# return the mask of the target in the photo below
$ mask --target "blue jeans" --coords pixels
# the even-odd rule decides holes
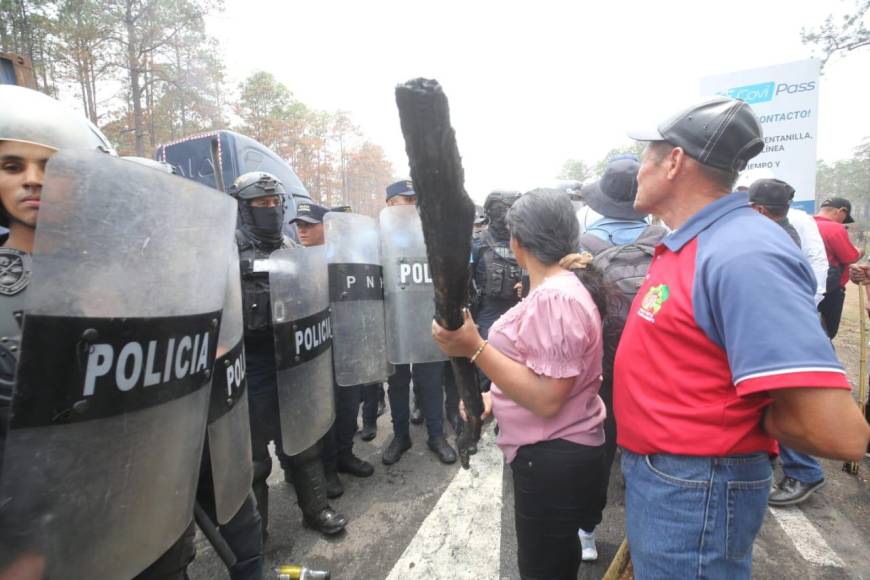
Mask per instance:
[[[622,468],[626,483],[626,529],[635,575],[638,580],[679,578],[736,579],[751,577],[753,542],[763,522],[772,476],[768,455],[764,452],[730,457],[693,457],[663,454],[639,455],[623,449]]]
[[[780,456],[784,475],[795,479],[800,482],[808,484],[815,483],[824,479],[825,475],[818,461],[811,456],[798,452],[780,444]]]

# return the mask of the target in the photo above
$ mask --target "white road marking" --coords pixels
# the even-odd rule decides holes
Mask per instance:
[[[489,427],[480,440],[478,453],[472,456],[470,470],[460,469],[388,575],[387,580],[401,580],[425,578],[478,579],[498,578],[500,570],[503,455],[495,444],[495,438]]]
[[[813,564],[825,566],[844,567],[844,563],[832,549],[819,532],[797,506],[782,508],[768,508],[779,524],[786,533],[804,559]]]

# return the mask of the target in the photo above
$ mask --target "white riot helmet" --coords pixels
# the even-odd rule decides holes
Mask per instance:
[[[97,149],[111,154],[115,153],[108,140],[87,118],[59,101],[37,91],[13,85],[0,85],[0,141],[8,140],[35,144],[56,150],[67,149]]]

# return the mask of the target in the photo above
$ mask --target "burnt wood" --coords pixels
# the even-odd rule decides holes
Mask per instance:
[[[463,324],[463,309],[468,302],[471,244],[475,207],[464,188],[464,174],[453,128],[450,123],[448,101],[439,83],[434,80],[418,78],[396,87],[396,99],[427,250],[427,255],[435,292],[435,319],[444,329],[455,330]],[[467,420],[457,440],[457,445],[462,466],[468,469],[470,455],[476,452],[476,445],[480,437],[483,406],[478,376],[474,365],[465,357],[451,357],[450,361],[459,394],[465,406]]]

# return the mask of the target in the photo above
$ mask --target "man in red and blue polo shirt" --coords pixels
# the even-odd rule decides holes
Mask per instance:
[[[771,482],[769,455],[776,452],[775,439],[802,451],[826,457],[861,458],[870,430],[851,398],[849,385],[831,344],[819,324],[814,303],[815,279],[806,260],[783,229],[750,208],[746,192],[730,192],[739,171],[764,148],[760,124],[747,104],[722,96],[692,106],[647,133],[632,135],[636,140],[649,141],[639,173],[635,208],[659,216],[674,232],[659,245],[646,279],[632,305],[615,361],[614,400],[626,487],[626,529],[637,578],[750,578],[753,541],[762,523]]]

